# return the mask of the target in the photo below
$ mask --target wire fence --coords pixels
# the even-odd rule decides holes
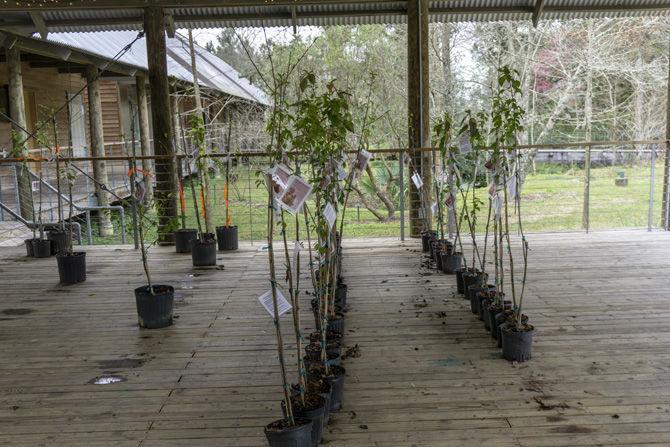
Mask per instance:
[[[663,227],[664,175],[667,153],[664,142],[637,144],[633,142],[536,148],[523,146],[525,163],[521,191],[522,221],[526,232],[585,231],[638,228],[658,229]],[[410,215],[405,209],[409,167],[399,162],[405,158],[403,150],[376,151],[369,171],[361,176],[351,193],[345,216],[345,237],[405,237]],[[73,223],[81,227],[81,244],[119,244],[132,242],[137,233],[133,223],[138,221],[130,196],[132,188],[129,173],[133,166],[127,157],[108,157],[106,161],[107,181],[105,185],[111,204],[109,208],[99,210],[96,192],[96,182],[91,161],[80,159],[73,163],[76,174],[73,185]],[[262,153],[249,153],[241,155],[231,155],[230,162],[221,157],[211,164],[212,179],[210,189],[212,222],[216,225],[225,225],[227,215],[232,224],[238,226],[240,240],[260,242],[265,240],[267,223],[267,193],[260,174],[270,168],[270,159]],[[69,218],[69,197],[67,184],[61,185],[60,216],[55,161],[29,161],[31,192],[37,218],[32,222],[55,223]],[[18,218],[22,198],[17,173],[22,164],[1,162],[0,171],[0,245],[15,245],[32,236],[32,230]],[[187,227],[197,228],[196,212],[202,214],[199,178],[192,164],[181,158],[181,169],[185,208],[177,207]],[[474,195],[487,204],[487,181],[483,177],[472,184]],[[487,209],[485,205],[476,213],[477,231],[485,232]],[[286,216],[287,234],[294,238],[296,216]],[[130,153],[128,143],[124,144],[110,153]],[[304,216],[297,216],[304,237]],[[516,210],[511,210],[511,223],[517,223]],[[142,160],[135,163],[138,172],[142,172]],[[110,221],[112,229],[105,230],[105,221]],[[155,157],[154,164],[163,163],[162,159]],[[308,210],[314,205],[307,201]],[[147,181],[156,182],[151,175]],[[307,165],[300,170],[307,173]]]

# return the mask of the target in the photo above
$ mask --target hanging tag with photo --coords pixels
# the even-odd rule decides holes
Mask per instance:
[[[276,290],[277,309],[279,317],[293,308],[292,307],[283,294],[280,288],[276,287],[275,292]],[[259,301],[269,314],[274,318],[274,306],[272,294],[272,290],[270,290],[261,295],[258,299]]]
[[[411,178],[415,185],[417,189],[421,189],[421,188],[423,185],[423,181],[421,177],[418,172],[415,172],[415,173]]]
[[[291,176],[283,192],[278,200],[280,206],[293,214],[298,213],[311,193],[312,189],[311,185],[299,176]]]
[[[323,214],[327,221],[329,225],[329,228],[332,229],[335,223],[336,219],[336,212],[333,206],[330,202],[328,202],[324,209]]]
[[[280,164],[273,167],[266,172],[270,176],[272,183],[272,189],[276,197],[280,197],[283,193],[286,188],[288,183],[291,176],[289,168],[282,164]]]

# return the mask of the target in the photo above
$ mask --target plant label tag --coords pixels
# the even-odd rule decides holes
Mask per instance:
[[[415,185],[417,189],[421,189],[421,188],[423,185],[423,181],[421,177],[417,171],[411,178]]]
[[[493,200],[497,195],[497,186],[495,182],[496,181],[492,181],[490,185],[489,184],[488,192],[490,199]]]
[[[292,309],[291,305],[286,299],[280,289],[277,287],[275,288],[277,307],[277,312],[279,316],[280,316]],[[271,289],[258,298],[259,301],[269,314],[274,317],[275,313],[274,311],[273,294]]]
[[[508,193],[511,199],[514,200],[517,198],[518,191],[517,188],[517,178],[516,173],[509,178],[507,182],[507,187]]]
[[[372,157],[372,153],[364,149],[362,149],[358,154],[356,160],[356,169],[363,171],[365,170],[369,161]]]
[[[433,202],[433,204],[431,206],[431,210],[433,214],[437,214],[438,212],[438,204],[437,202]]]
[[[328,202],[325,207],[323,213],[323,214],[327,221],[329,225],[329,228],[332,229],[334,225],[336,220],[337,214],[333,206],[330,202]]]
[[[32,180],[31,185],[32,192],[37,192],[39,189],[40,182],[38,181],[33,181]]]
[[[496,220],[499,220],[501,215],[502,205],[502,200],[499,194],[496,194],[494,198],[492,200],[492,207],[494,211],[494,215]]]
[[[267,172],[271,179],[272,183],[271,187],[276,197],[281,196],[284,191],[287,187],[289,180],[291,176],[289,168],[282,164],[280,164],[273,167],[269,170]]]
[[[339,165],[337,169],[337,177],[339,181],[343,180],[347,177],[347,173],[344,169],[342,165]]]
[[[291,176],[286,187],[278,200],[280,206],[293,214],[299,213],[304,203],[310,195],[312,191],[312,186],[299,176]]]

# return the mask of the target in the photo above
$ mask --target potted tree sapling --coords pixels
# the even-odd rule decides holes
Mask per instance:
[[[213,229],[210,203],[209,184],[209,157],[206,150],[205,143],[205,137],[206,133],[203,116],[199,114],[195,114],[192,118],[192,137],[197,154],[196,161],[197,168],[200,181],[200,190],[202,213],[205,225],[204,234],[201,227],[199,237],[192,242],[192,260],[194,266],[212,266],[216,265],[216,258],[217,244]]]
[[[535,330],[523,313],[523,298],[527,278],[528,256],[528,243],[523,232],[519,191],[520,181],[520,162],[516,139],[517,133],[523,129],[521,122],[525,113],[522,107],[518,104],[517,99],[521,92],[521,85],[517,72],[505,66],[498,70],[497,91],[493,98],[492,113],[492,131],[494,139],[494,148],[498,149],[500,168],[499,174],[502,178],[503,211],[504,241],[508,255],[510,275],[510,290],[512,297],[512,309],[504,309],[498,320],[503,356],[506,360],[522,362],[532,358],[532,343]],[[514,205],[517,213],[523,262],[523,269],[521,289],[518,293],[515,280],[514,261],[509,225],[510,217],[510,202]]]
[[[231,178],[230,174],[232,159],[231,147],[232,117],[229,113],[228,120],[228,131],[226,141],[227,154],[224,160],[225,164],[225,171],[223,199],[225,210],[225,226],[216,226],[216,232],[218,243],[218,247],[220,251],[232,251],[238,249],[238,227],[232,224],[229,199],[230,183]]]
[[[45,258],[51,256],[51,241],[45,238],[45,228],[42,217],[43,197],[43,175],[41,170],[39,176],[39,190],[38,194],[39,200],[37,218],[37,224],[39,232],[39,238],[33,239],[32,244],[33,256],[37,258]]]
[[[315,74],[307,73],[301,78],[300,87],[302,98],[296,104],[295,134],[293,140],[293,147],[299,148],[311,171],[311,181],[314,192],[314,210],[309,215],[309,225],[314,231],[317,238],[314,242],[315,258],[310,266],[314,283],[317,307],[317,328],[320,333],[320,361],[310,363],[308,371],[310,378],[327,379],[333,388],[330,410],[335,411],[341,409],[344,374],[344,369],[335,365],[337,361],[336,353],[329,349],[333,339],[328,337],[329,333],[344,334],[344,315],[336,311],[335,300],[335,292],[337,288],[337,266],[338,246],[335,224],[337,220],[337,207],[344,199],[344,190],[339,187],[337,168],[347,146],[347,135],[353,131],[353,122],[349,109],[348,94],[338,89],[333,81],[327,83],[323,92],[317,91]],[[308,237],[311,252],[312,244]]]
[[[139,327],[149,329],[163,328],[171,325],[173,321],[174,291],[173,286],[153,283],[148,258],[150,248],[158,241],[157,236],[150,241],[147,225],[153,225],[149,215],[151,203],[136,202],[138,213],[138,228],[142,265],[147,283],[134,289]],[[136,179],[135,169],[130,169],[130,181],[135,183]],[[131,165],[135,166],[134,158]],[[133,196],[132,200],[137,200]]]
[[[282,406],[284,417],[265,426],[264,432],[271,447],[293,446],[298,447],[313,447],[314,437],[318,436],[317,445],[319,441],[325,412],[325,399],[319,395],[320,400],[307,399],[306,376],[302,363],[300,343],[298,338],[298,361],[299,383],[297,391],[288,384],[278,301],[279,291],[277,280],[273,242],[277,216],[280,215],[283,223],[283,213],[279,204],[279,199],[286,189],[285,178],[279,178],[276,167],[263,174],[268,194],[267,219],[267,242],[269,261],[271,307],[275,331],[284,395]],[[278,75],[273,81],[272,97],[274,102],[267,128],[270,138],[268,148],[272,157],[271,163],[282,157],[288,145],[292,120],[285,97],[286,76]],[[287,265],[287,272],[292,305],[297,305],[296,292],[293,286],[292,272]],[[294,324],[297,338],[299,333],[299,323],[294,309]],[[300,417],[299,413],[315,416],[314,418]],[[286,242],[284,245],[285,257],[289,256]],[[282,234],[286,239],[286,229],[283,225]],[[316,415],[310,412],[317,409]],[[320,414],[317,408],[321,408]]]
[[[202,228],[198,206],[198,202],[192,175],[191,162],[191,155],[188,153],[186,135],[182,121],[181,112],[177,110],[177,116],[180,123],[179,127],[181,132],[180,137],[182,141],[183,159],[179,161],[178,169],[179,175],[178,182],[181,216],[181,228],[175,231],[175,244],[177,253],[192,253],[192,249],[193,241],[197,240],[199,234],[202,233]],[[190,189],[191,199],[193,203],[197,225],[196,229],[186,227],[186,204],[184,188],[184,180],[186,176],[184,176],[182,166],[185,161],[188,174],[188,181]]]
[[[73,167],[71,159],[73,155],[71,130],[68,133],[68,158],[63,171],[63,176],[67,183],[68,191],[68,223],[67,228],[63,219],[61,219],[61,233],[66,234],[65,241],[66,246],[57,255],[57,263],[59,272],[60,282],[69,285],[86,281],[86,253],[82,251],[74,252],[73,245],[72,228],[74,205],[73,189],[77,175]],[[61,196],[60,152],[57,148],[56,154],[57,170],[57,185],[59,200],[59,209],[62,205]],[[68,124],[70,121],[69,107],[67,110]]]

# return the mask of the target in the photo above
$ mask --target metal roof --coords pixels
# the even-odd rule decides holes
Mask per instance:
[[[0,27],[37,30],[41,20],[47,31],[58,32],[118,30],[134,30],[142,27],[142,7],[153,5],[163,6],[179,28],[212,28],[228,26],[244,27],[314,26],[405,23],[407,0],[143,0],[13,0],[0,7]],[[430,20],[434,22],[474,22],[531,20],[536,16],[543,20],[563,20],[591,17],[596,18],[670,14],[670,0],[429,0]]]
[[[253,102],[267,105],[268,101],[263,91],[241,77],[239,73],[224,61],[196,44],[195,47],[198,76],[198,82],[202,87],[214,90]],[[47,40],[69,47],[94,53],[109,59],[115,58],[118,52],[137,37],[137,33],[133,31],[105,31],[107,32],[50,33]],[[192,83],[191,59],[189,49],[188,40],[178,35],[174,38],[167,38],[167,59],[169,76],[185,82]],[[145,38],[140,38],[131,48],[117,60],[121,63],[148,70],[146,43]]]

